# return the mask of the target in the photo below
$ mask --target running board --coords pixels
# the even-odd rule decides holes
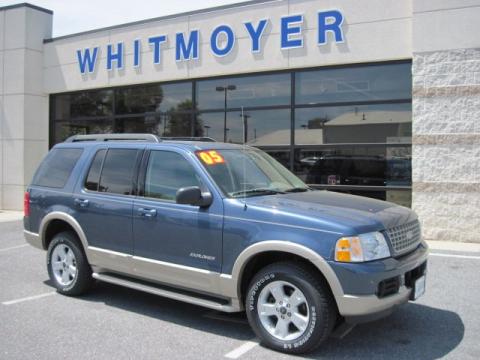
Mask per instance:
[[[91,275],[95,279],[105,282],[126,287],[140,291],[188,303],[224,312],[239,312],[233,306],[195,296],[164,289],[159,286],[145,284],[122,278],[110,274],[94,273]]]

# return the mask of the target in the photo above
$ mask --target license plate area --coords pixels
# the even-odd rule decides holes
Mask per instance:
[[[413,285],[412,290],[411,297],[410,295],[411,300],[416,300],[420,297],[424,295],[426,286],[426,276],[424,275],[414,281],[414,287]]]

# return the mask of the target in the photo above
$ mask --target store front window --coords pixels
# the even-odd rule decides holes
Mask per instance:
[[[163,136],[195,136],[210,137],[218,141],[255,146],[267,152],[313,187],[351,193],[395,202],[407,206],[411,205],[411,62],[404,61],[395,63],[332,67],[285,72],[228,77],[160,84],[139,85],[115,89],[86,91],[51,96],[51,145],[75,134],[122,132],[135,133],[151,133]]]

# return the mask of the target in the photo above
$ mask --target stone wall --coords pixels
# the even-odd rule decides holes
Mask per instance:
[[[480,242],[478,231],[480,227],[480,48],[414,53],[413,60],[413,207],[421,219],[424,235],[427,239]]]

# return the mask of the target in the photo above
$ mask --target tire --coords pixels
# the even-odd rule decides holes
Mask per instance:
[[[273,263],[259,271],[253,278],[249,286],[246,301],[245,308],[250,325],[263,345],[271,349],[291,354],[300,354],[312,351],[323,343],[330,335],[337,319],[337,311],[326,281],[301,264],[290,262]]]
[[[70,296],[80,295],[86,292],[91,286],[93,282],[92,276],[92,271],[83,250],[79,245],[80,241],[74,232],[61,232],[54,237],[48,247],[47,256],[47,267],[50,278],[59,293]]]

